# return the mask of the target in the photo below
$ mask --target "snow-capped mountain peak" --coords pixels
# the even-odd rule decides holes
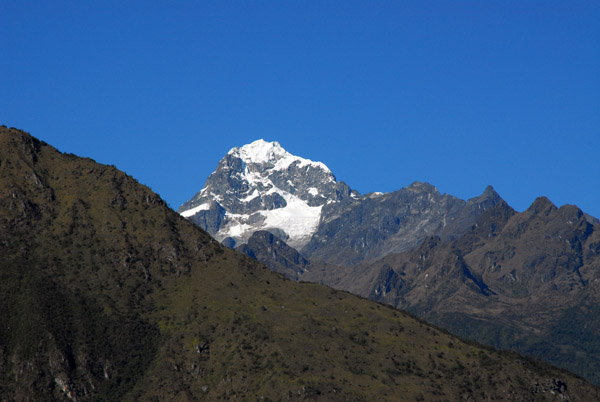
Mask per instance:
[[[285,170],[292,164],[297,163],[299,167],[313,166],[331,173],[328,167],[324,164],[320,162],[314,162],[308,159],[293,155],[285,150],[277,141],[270,142],[260,139],[249,144],[239,147],[232,148],[228,153],[228,155],[239,157],[245,164],[255,164],[266,165],[275,170]]]
[[[228,154],[238,155],[245,163],[274,163],[279,160],[286,157],[293,156],[284,149],[281,146],[278,142],[268,142],[263,139],[259,139],[249,144],[239,147],[232,148]]]
[[[350,189],[343,182],[337,182],[332,172],[322,162],[315,162],[289,153],[277,142],[270,142],[260,139],[244,146],[232,148],[219,163],[216,169],[207,180],[204,188],[177,210],[180,214],[198,224],[220,241],[231,237],[236,243],[244,243],[256,230],[269,230],[293,246],[300,247],[307,243],[319,224],[323,205],[350,195]]]

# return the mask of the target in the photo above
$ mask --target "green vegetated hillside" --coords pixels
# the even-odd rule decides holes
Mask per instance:
[[[502,353],[464,342],[395,309],[318,285],[291,282],[247,257],[225,248],[170,209],[157,195],[114,167],[97,164],[93,160],[67,155],[21,131],[1,127],[0,132],[0,400],[99,400],[189,401],[202,400],[440,400],[589,401],[598,399],[598,389],[572,374],[507,353]]]

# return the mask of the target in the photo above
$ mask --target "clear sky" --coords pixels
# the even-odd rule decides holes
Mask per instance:
[[[278,142],[291,153],[327,164],[337,177],[361,192],[398,190],[417,180],[430,182],[440,190],[465,199],[478,195],[490,183],[510,205],[524,211],[537,196],[545,195],[558,205],[573,204],[600,218],[600,2],[595,1],[334,1],[320,0],[226,1],[48,1],[0,0],[0,124],[22,129],[60,149],[119,167],[156,191],[174,208],[193,196],[229,149],[262,138]]]

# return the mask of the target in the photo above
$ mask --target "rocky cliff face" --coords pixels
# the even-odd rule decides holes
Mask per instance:
[[[338,203],[330,203],[324,207],[320,224],[309,243],[300,251],[310,259],[351,265],[361,261],[376,259],[413,248],[425,237],[437,234],[445,242],[460,236],[472,225],[483,212],[497,204],[501,199],[491,186],[487,188],[481,196],[465,201],[447,194],[442,194],[431,184],[416,182],[406,188],[388,194],[373,194],[357,199],[344,200]]]

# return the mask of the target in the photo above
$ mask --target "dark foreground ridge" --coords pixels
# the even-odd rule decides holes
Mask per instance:
[[[293,283],[249,258],[223,247],[204,232],[172,211],[159,196],[113,167],[97,164],[92,160],[65,154],[21,131],[0,127],[0,400],[26,401],[31,400],[81,401],[102,400],[189,401],[212,400],[436,400],[589,401],[598,399],[598,389],[569,373],[510,354],[487,349],[461,341],[398,310],[319,285]]]

